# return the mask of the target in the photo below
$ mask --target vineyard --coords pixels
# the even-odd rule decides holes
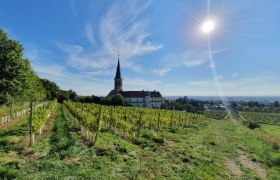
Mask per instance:
[[[92,141],[96,141],[92,133],[96,133],[97,134],[101,131],[110,131],[123,137],[127,139],[133,139],[141,137],[141,130],[149,131],[154,132],[167,131],[165,130],[174,131],[177,129],[185,127],[191,124],[198,124],[203,121],[205,121],[205,116],[200,114],[195,114],[177,111],[163,110],[150,109],[144,108],[140,108],[115,106],[106,106],[94,104],[90,104],[74,103],[69,101],[65,101],[64,104],[73,116],[78,120],[77,123],[81,124],[82,132],[86,132],[86,137]]]
[[[204,115],[205,113],[205,117],[206,116],[209,118],[220,120],[225,118],[227,115],[227,111],[223,110],[208,110],[210,111],[205,111]]]
[[[9,124],[10,122],[17,119],[26,114],[30,112],[30,103],[20,103],[22,104],[17,104],[12,106],[10,103],[10,106],[2,106],[2,108],[0,110],[1,124],[2,126],[5,125]],[[34,108],[37,109],[43,108],[49,103],[45,102],[42,102],[38,103],[33,105],[35,105]]]
[[[40,1],[0,0],[0,180],[73,180],[194,180],[280,180],[280,112],[279,59],[280,1],[241,1],[197,1],[193,0],[145,1],[98,0],[86,1],[71,0],[53,1]]]
[[[244,120],[245,121],[249,121],[258,123],[263,124],[267,124],[276,125],[280,126],[280,114],[278,113],[264,113],[248,112],[242,112],[241,114]]]
[[[0,109],[0,117],[12,116],[21,111],[25,109],[28,109],[29,107],[29,103],[18,103],[16,104],[2,105],[2,107]]]
[[[257,131],[253,131],[239,124],[233,123],[230,119],[218,120],[211,117],[225,117],[226,113],[221,111],[202,114],[196,114],[178,111],[118,106],[111,106],[65,101],[62,105],[55,100],[50,102],[33,104],[32,109],[32,118],[30,112],[19,117],[16,122],[0,130],[0,177],[6,179],[61,179],[65,178],[84,179],[152,179],[156,178],[163,179],[207,179],[247,179],[251,177],[266,179],[276,179],[280,177],[279,170],[279,134],[277,128],[273,134],[269,134],[271,127],[265,127]],[[32,122],[32,147],[29,143],[30,129],[30,118]],[[240,175],[231,169],[233,165],[240,170]],[[253,168],[244,162],[244,158],[255,167]],[[25,105],[18,109],[30,108]]]
[[[44,127],[45,122],[49,119],[52,112],[56,107],[57,106],[57,102],[55,99],[54,101],[44,104],[43,105],[43,106],[36,107],[36,109],[34,109],[34,113],[32,119],[31,118],[32,124],[32,133],[33,131],[32,140],[34,144],[34,142],[35,134],[39,134],[39,136],[42,132],[42,130]]]

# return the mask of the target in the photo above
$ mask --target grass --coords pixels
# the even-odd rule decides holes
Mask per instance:
[[[27,109],[29,107],[29,103],[28,102],[24,102],[23,104],[19,102],[17,103],[13,103],[12,106],[12,113],[14,113],[24,109]],[[10,114],[10,105],[6,104],[8,105],[4,105],[0,106],[0,117],[2,117]]]
[[[280,138],[280,126],[272,125],[270,125],[262,124],[261,127],[262,130],[274,136],[279,136]]]
[[[28,134],[28,117],[22,117],[24,118],[20,120],[13,125],[13,126],[6,129],[0,131],[0,177],[9,179],[14,178],[17,174],[17,169],[19,168],[19,164],[23,162],[24,160],[20,157],[19,153],[22,151],[23,147],[22,145],[23,143],[22,141],[26,134]]]
[[[57,117],[55,123],[54,122],[53,134],[50,140],[51,140],[52,150],[54,152],[65,150],[66,150],[74,143],[70,133],[69,130],[68,122],[65,118],[62,108],[61,103],[58,107]]]
[[[13,133],[19,132],[19,137],[25,134],[23,130],[24,124],[18,123],[7,129],[7,134],[0,137],[1,147],[1,160],[0,177],[23,179],[252,179],[256,179],[260,177],[256,170],[248,168],[240,161],[238,152],[241,151],[247,154],[250,160],[259,164],[266,170],[268,179],[280,179],[280,171],[278,161],[279,155],[279,150],[274,149],[268,135],[258,129],[253,130],[249,129],[235,121],[228,120],[212,120],[199,125],[191,125],[185,128],[177,129],[175,133],[167,131],[157,134],[150,131],[143,130],[140,138],[136,141],[127,141],[109,132],[102,132],[94,147],[89,146],[81,136],[72,120],[67,112],[63,111],[62,107],[59,103],[57,111],[57,117],[54,123],[52,131],[44,138],[32,147],[31,158],[25,162],[24,157],[15,155],[21,147],[21,145],[17,145],[19,141],[18,135]],[[240,177],[234,176],[226,164],[226,158],[233,160],[240,168],[243,173]],[[5,156],[2,156],[2,152],[5,152]]]

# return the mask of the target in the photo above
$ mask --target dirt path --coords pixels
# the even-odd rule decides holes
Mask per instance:
[[[43,129],[41,135],[36,135],[35,138],[35,142],[33,146],[32,147],[28,146],[30,145],[30,138],[29,134],[28,134],[22,138],[22,142],[21,147],[24,147],[17,153],[21,156],[20,157],[28,161],[31,160],[37,159],[40,158],[36,156],[33,151],[34,145],[36,145],[41,142],[48,136],[50,136],[50,134],[52,130],[55,118],[56,118],[56,111],[53,111],[49,119],[47,120]]]
[[[20,118],[13,122],[8,124],[4,129],[1,129],[0,134],[0,150],[4,150],[3,151],[2,155],[6,154],[12,154],[14,158],[19,158],[24,160],[28,160],[33,159],[32,154],[33,148],[29,146],[30,141],[29,132],[29,118],[28,116],[24,116]],[[44,129],[41,135],[36,137],[35,142],[39,142],[44,138],[45,138],[52,128],[54,117],[55,119],[55,114],[52,114],[50,119],[47,121]]]
[[[226,164],[228,168],[231,171],[233,175],[239,177],[243,175],[243,173],[240,168],[239,165],[237,165],[234,161],[227,158],[226,159]]]
[[[258,163],[254,162],[248,158],[247,154],[243,151],[239,150],[238,152],[239,156],[239,159],[242,164],[246,167],[253,170],[263,179],[267,179],[267,177],[266,170],[262,167]]]

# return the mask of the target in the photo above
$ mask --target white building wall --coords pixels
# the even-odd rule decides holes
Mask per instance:
[[[162,97],[151,97],[149,96],[145,98],[125,98],[125,103],[130,104],[137,107],[153,107],[160,108],[161,104],[164,102],[164,98]]]

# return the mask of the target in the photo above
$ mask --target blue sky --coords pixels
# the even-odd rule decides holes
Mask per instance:
[[[1,0],[0,5],[0,25],[12,38],[21,42],[25,47],[24,56],[30,60],[34,69],[40,77],[47,78],[55,82],[63,89],[72,89],[82,95],[107,95],[113,86],[118,53],[120,54],[124,90],[159,90],[164,96],[179,95],[219,95],[215,82],[219,82],[222,95],[248,96],[261,95],[273,96],[280,94],[280,0],[229,0],[225,1],[217,0],[212,0],[210,4],[210,18],[216,22],[216,27],[210,36],[214,66],[210,66],[209,60],[207,35],[201,32],[201,25],[207,18],[207,0],[171,0],[131,1],[117,0],[113,1],[89,0],[50,0],[46,1],[30,0]],[[212,73],[212,67],[217,73],[215,77]]]

